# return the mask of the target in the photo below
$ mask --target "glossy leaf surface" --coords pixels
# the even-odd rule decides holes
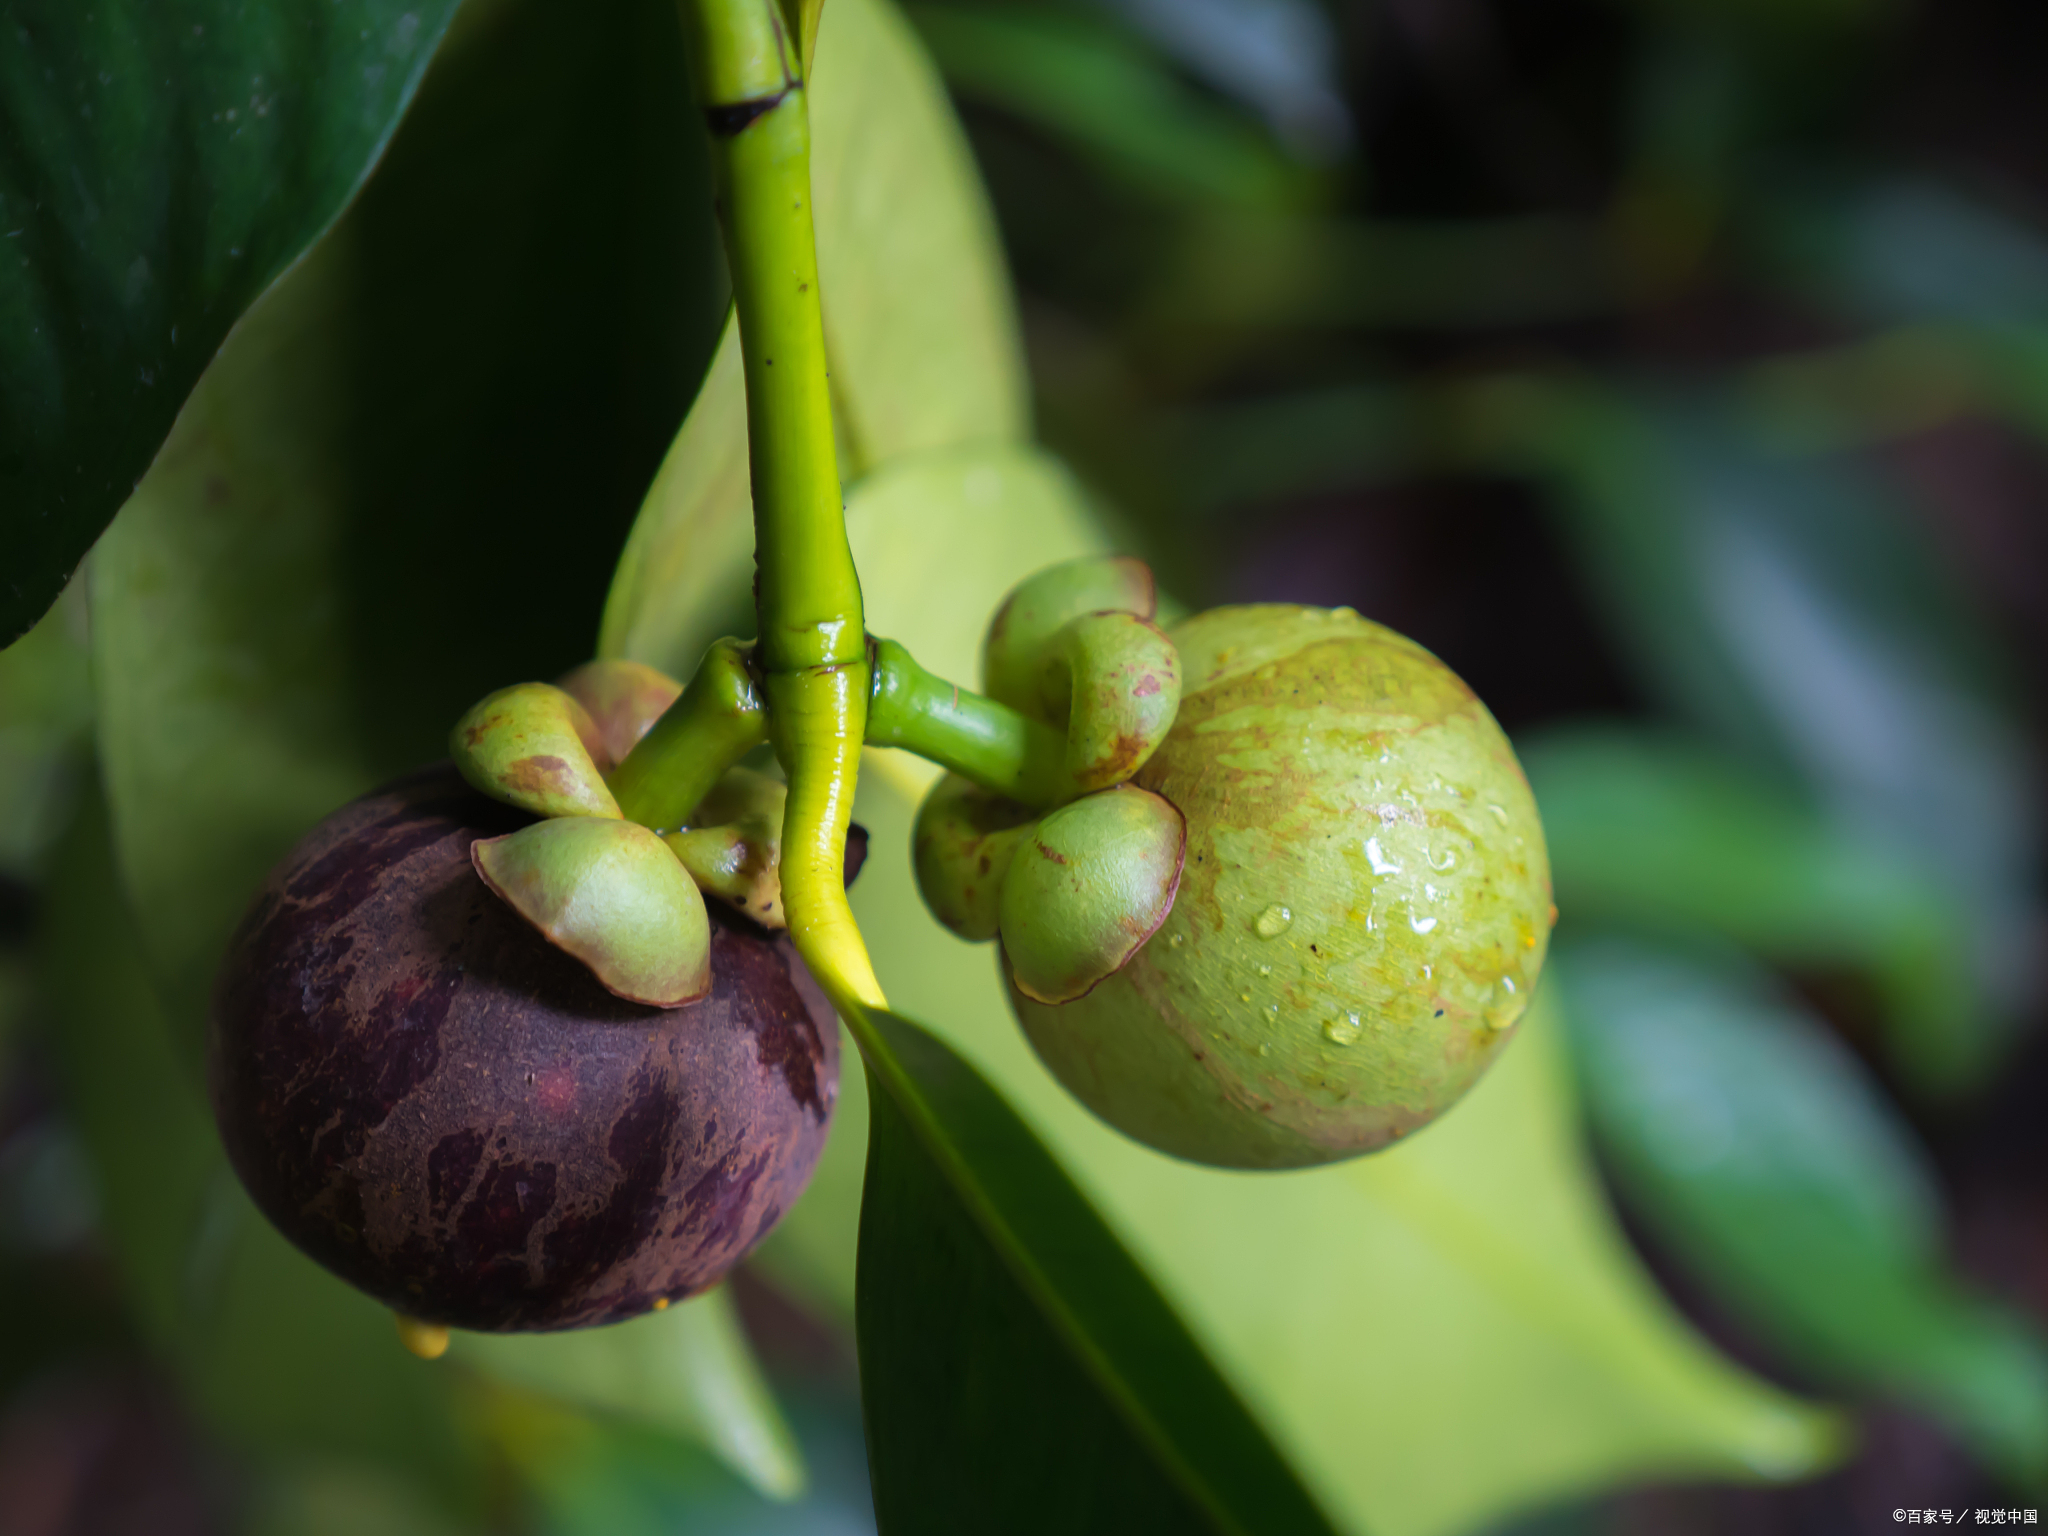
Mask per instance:
[[[2032,1488],[2048,1480],[2048,1341],[2018,1317],[1968,1292],[1944,1263],[1936,1181],[1924,1153],[1860,1064],[1814,1019],[1756,975],[1724,957],[1607,939],[1576,945],[1560,960],[1575,1051],[1592,1121],[1635,1210],[1736,1310],[1812,1369],[1849,1388],[1907,1399],[1945,1421],[1986,1459]]]
[[[454,0],[297,0],[255,7],[210,0],[19,1],[0,26],[0,238],[0,489],[10,513],[0,524],[0,645],[12,641],[41,614],[146,469],[189,391],[236,319],[336,216],[386,142],[457,7]]]
[[[925,1031],[903,1020],[875,1014],[870,1163],[862,1220],[859,1319],[865,1405],[878,1520],[884,1533],[973,1530],[1329,1532],[1330,1528],[1269,1440],[1144,1274],[1030,1130],[974,1070]]]

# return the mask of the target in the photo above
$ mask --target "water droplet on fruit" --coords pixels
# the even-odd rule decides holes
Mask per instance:
[[[1428,934],[1438,925],[1438,919],[1434,917],[1427,918],[1411,918],[1410,925],[1414,932],[1421,934]]]
[[[1366,840],[1365,849],[1372,872],[1379,875],[1395,874],[1401,872],[1401,865],[1383,856],[1378,840],[1375,836]]]
[[[1481,1020],[1489,1030],[1498,1031],[1508,1027],[1519,1015],[1520,1009],[1514,979],[1503,976],[1497,984],[1492,998],[1481,1010]]]
[[[1281,1011],[1277,1005],[1269,1005],[1263,1010],[1268,1022],[1277,1022]]]
[[[1273,968],[1269,965],[1263,964],[1257,967],[1257,974],[1261,977],[1270,977],[1273,972]]]
[[[1340,1046],[1347,1046],[1356,1041],[1362,1032],[1362,1026],[1358,1013],[1350,1013],[1343,1020],[1331,1019],[1323,1024],[1323,1033],[1332,1042]]]
[[[1257,1054],[1262,1057],[1267,1057],[1270,1053],[1270,1047],[1267,1043],[1261,1042],[1257,1048]]]
[[[1253,924],[1254,931],[1260,938],[1269,940],[1278,937],[1287,930],[1293,920],[1292,912],[1283,905],[1275,904],[1269,906],[1257,916]]]
[[[1178,949],[1185,943],[1185,935],[1180,933],[1175,933],[1169,937],[1168,943],[1170,948]]]
[[[1252,994],[1248,991],[1240,993],[1240,998],[1241,1002],[1248,1003],[1252,1002]]]

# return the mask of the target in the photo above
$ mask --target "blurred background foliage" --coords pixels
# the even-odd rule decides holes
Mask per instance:
[[[964,681],[990,603],[1031,565],[1113,543],[1147,555],[1183,606],[1267,599],[1350,605],[1426,643],[1471,681],[1515,736],[1547,820],[1560,912],[1554,975],[1521,1043],[1441,1128],[1352,1169],[1266,1180],[1193,1173],[1119,1142],[1052,1089],[1006,1020],[989,962],[925,920],[900,853],[921,775],[875,756],[860,807],[882,850],[855,895],[889,993],[1001,1085],[1344,1530],[1858,1532],[1913,1507],[2038,1505],[2048,1481],[2048,1051],[2043,1043],[2040,723],[2048,685],[2048,16],[2022,0],[919,0],[904,11],[962,113],[969,162],[910,40],[872,0],[828,0],[817,108],[821,131],[821,257],[851,478],[849,521],[876,627]],[[565,29],[531,0],[467,0],[395,139],[343,218],[240,324],[80,584],[0,664],[0,1296],[0,1513],[20,1532],[851,1532],[873,1529],[851,1337],[867,1098],[852,1074],[816,1189],[733,1286],[658,1318],[566,1341],[464,1340],[438,1371],[396,1353],[377,1310],[305,1264],[257,1219],[222,1162],[190,1068],[212,963],[255,878],[325,807],[437,750],[446,721],[509,676],[554,674],[599,644],[678,668],[745,613],[746,512],[703,166],[664,5],[606,0]],[[970,174],[978,166],[1017,293],[1014,323]],[[832,87],[834,47],[865,86]]]

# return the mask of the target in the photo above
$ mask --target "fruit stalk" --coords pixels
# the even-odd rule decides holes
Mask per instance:
[[[1072,798],[1079,791],[1066,767],[1066,735],[999,702],[959,688],[923,669],[900,643],[876,641],[866,739],[870,744],[909,750],[988,790],[1030,807],[1051,807]]]
[[[841,873],[868,698],[868,659],[860,588],[845,530],[826,369],[811,203],[808,114],[798,42],[775,0],[685,0],[698,93],[710,132],[721,222],[739,324],[748,412],[757,563],[758,664],[770,713],[770,736],[790,782],[781,855],[784,909],[797,948],[834,1001],[884,1006],[880,990],[844,894]]]

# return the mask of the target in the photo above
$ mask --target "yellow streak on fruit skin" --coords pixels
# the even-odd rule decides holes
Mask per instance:
[[[393,1314],[396,1330],[400,1341],[407,1350],[422,1360],[435,1361],[447,1352],[450,1341],[450,1332],[447,1327],[428,1323],[400,1314]]]

